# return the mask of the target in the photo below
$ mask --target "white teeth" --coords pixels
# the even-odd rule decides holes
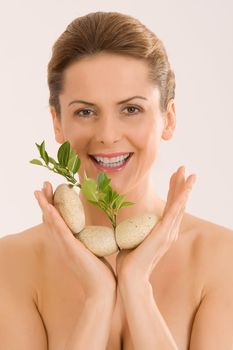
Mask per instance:
[[[121,156],[115,157],[102,157],[94,156],[94,157],[97,161],[108,165],[109,164],[111,164],[124,161],[129,155],[129,153]]]
[[[123,165],[128,157],[129,157],[130,153],[123,155],[122,156],[109,158],[105,157],[101,157],[93,156],[97,161],[100,165],[104,165],[104,166],[112,168],[117,167]]]

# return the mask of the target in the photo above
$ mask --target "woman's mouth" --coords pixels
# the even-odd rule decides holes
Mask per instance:
[[[125,168],[131,157],[132,157],[133,153],[130,152],[120,156],[116,157],[101,157],[90,155],[89,156],[95,166],[98,170],[101,170],[107,172],[111,172],[119,171]]]

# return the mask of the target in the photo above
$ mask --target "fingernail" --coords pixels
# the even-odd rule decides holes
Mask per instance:
[[[47,190],[46,189],[46,182],[43,182],[43,189]]]
[[[35,190],[34,192],[34,195],[37,200],[38,200],[38,194]]]
[[[192,185],[196,182],[197,177],[196,174],[195,174],[193,178]]]
[[[185,166],[181,166],[180,169],[181,173],[184,174],[185,170]]]

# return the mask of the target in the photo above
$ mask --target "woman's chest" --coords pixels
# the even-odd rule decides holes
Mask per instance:
[[[154,294],[154,299],[167,325],[177,344],[179,350],[187,350],[189,343],[193,320],[200,301],[200,286],[193,270],[181,256],[174,256],[164,260],[154,270],[150,280]],[[51,266],[44,277],[43,287],[40,291],[39,308],[48,336],[49,350],[64,350],[67,341],[72,332],[76,322],[78,322],[85,298],[82,290],[78,285],[71,273],[62,266]],[[118,291],[116,305],[113,313],[108,343],[106,350],[133,350],[133,340],[130,333],[129,326],[119,292]],[[101,320],[101,313],[96,321],[96,326]]]

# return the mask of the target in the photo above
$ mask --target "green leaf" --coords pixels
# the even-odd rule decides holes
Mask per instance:
[[[108,209],[109,208],[107,203],[103,200],[99,200],[98,202],[101,208],[105,210],[106,212]]]
[[[49,156],[49,162],[53,164],[54,166],[58,164],[57,163],[53,158]]]
[[[114,191],[113,190],[111,198],[111,202],[109,203],[111,207],[115,209],[116,208],[115,203],[116,199],[117,200],[119,196],[119,194]]]
[[[36,143],[35,143],[39,151],[40,154],[40,145]]]
[[[57,155],[58,160],[61,166],[66,167],[68,163],[70,154],[70,145],[69,141],[66,141],[59,147]]]
[[[115,200],[112,204],[111,202],[111,206],[115,211],[117,208],[117,206]]]
[[[117,199],[116,197],[112,204],[112,207],[115,209],[119,210],[120,206],[123,201],[124,197],[124,195],[118,195]]]
[[[64,169],[61,165],[60,167],[60,164],[57,164],[54,166],[54,170],[55,168],[60,174],[70,176],[69,170],[65,168]]]
[[[77,180],[69,176],[64,175],[62,176],[66,176],[64,177],[70,182],[72,182],[72,184],[76,184],[77,181],[75,181]]]
[[[80,167],[81,163],[81,161],[76,154],[74,154],[76,155],[71,158],[70,158],[68,162],[67,167],[73,174],[76,174],[78,171]]]
[[[69,159],[73,158],[73,157],[77,156],[76,152],[71,148],[70,147],[70,152]]]
[[[70,176],[69,175],[69,174],[67,170],[67,169],[60,168],[62,169],[59,170],[62,175]]]
[[[124,202],[120,205],[119,209],[125,206],[127,206],[135,204],[134,202]]]
[[[49,159],[49,157],[45,149],[45,141],[43,141],[41,145],[36,144],[36,145],[39,150],[41,158],[45,161],[46,165],[48,165]]]
[[[104,172],[100,172],[98,175],[97,184],[98,182],[98,188],[102,191],[104,192],[108,186],[111,180],[107,176]]]
[[[83,193],[88,200],[92,200],[93,201],[98,202],[98,196],[97,185],[96,181],[90,178],[88,178],[84,180],[81,185],[81,189]]]
[[[106,204],[106,193],[100,192],[99,190],[98,195],[99,202],[101,200],[105,202]]]
[[[40,160],[36,159],[34,159],[30,161],[30,163],[43,166],[43,164]]]
[[[79,169],[81,164],[81,160],[77,157],[77,158],[73,166],[73,169],[72,171],[75,175],[77,173]]]
[[[84,178],[85,180],[88,179],[85,169],[84,170]]]
[[[91,200],[88,200],[88,201],[98,208],[100,208],[99,203],[95,201]]]
[[[117,192],[113,191],[112,196],[112,202],[116,201],[114,200],[118,198],[119,194]]]
[[[108,205],[111,203],[112,197],[112,188],[109,186],[105,191],[105,200]]]

